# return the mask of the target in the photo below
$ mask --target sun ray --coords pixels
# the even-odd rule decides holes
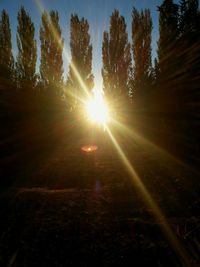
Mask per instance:
[[[111,140],[119,155],[121,159],[132,179],[132,180],[137,187],[140,193],[144,199],[146,204],[150,207],[156,219],[161,227],[163,232],[175,251],[179,255],[183,262],[185,266],[191,266],[188,258],[187,253],[184,248],[174,234],[169,225],[164,215],[157,204],[148,191],[137,174],[134,168],[122,149],[114,136],[107,125],[105,123],[105,127]],[[71,61],[71,57],[66,48],[67,47],[63,47],[63,53],[65,58],[69,62],[74,73],[81,87],[85,93],[89,99],[90,94],[87,87],[84,82],[80,74],[75,65]],[[54,27],[50,22],[51,29],[54,35],[58,42],[58,45],[63,45],[59,41],[59,37]],[[41,13],[43,12],[44,8],[40,0],[35,0],[36,5]],[[143,138],[137,135],[137,138],[141,138],[143,139],[139,139],[143,141],[145,140]]]
[[[81,87],[85,93],[87,98],[89,98],[90,94],[87,87],[84,82],[78,70],[74,64],[71,59],[70,52],[69,54],[65,46],[63,48],[63,54],[67,61],[70,65],[73,71],[73,72],[77,79]],[[54,36],[57,41],[57,44],[62,47],[62,42],[61,44],[60,39],[57,33],[55,28],[51,22],[50,24],[51,30]],[[43,6],[40,0],[35,0],[36,5],[41,13],[45,10],[44,5]],[[50,18],[49,21],[50,23]]]
[[[168,241],[169,241],[172,246],[174,250],[186,266],[191,266],[186,250],[184,248],[176,237],[169,225],[164,215],[157,204],[154,199],[153,199],[138,175],[137,174],[134,168],[129,160],[118,143],[108,126],[106,126],[106,129],[110,138],[120,157],[123,163],[127,169],[131,177],[134,184],[138,188],[139,192],[142,196],[144,199],[146,204],[152,211],[155,218],[159,224]]]
[[[119,129],[124,130],[120,132],[122,132],[126,135],[138,142],[141,145],[147,149],[147,148],[152,151],[157,153],[157,154],[171,163],[177,165],[175,166],[180,166],[193,172],[194,174],[198,174],[200,173],[189,166],[184,162],[179,159],[170,153],[154,143],[147,139],[136,131],[136,130],[131,129],[122,123],[117,120],[116,120],[111,117],[111,121],[113,125],[118,127]]]

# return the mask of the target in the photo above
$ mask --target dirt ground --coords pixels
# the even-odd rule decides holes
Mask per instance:
[[[4,176],[12,177],[12,182],[2,188],[0,198],[0,267],[15,266],[19,267],[68,266],[186,266],[166,237],[162,230],[163,221],[155,217],[150,206],[141,193],[135,180],[128,171],[122,158],[106,132],[102,132],[95,138],[88,138],[76,135],[71,131],[66,139],[62,138],[47,148],[36,149],[26,158],[27,152],[20,152],[21,160],[16,163],[14,159],[8,159],[12,171],[2,172]],[[200,262],[200,197],[199,174],[188,166],[182,164],[163,152],[150,149],[133,138],[126,139],[116,134],[116,139],[142,182],[163,213],[175,236],[187,252],[188,262],[193,266],[199,266]],[[85,153],[80,149],[83,145],[91,142],[97,144],[98,150],[92,153]],[[45,155],[40,151],[47,149]],[[7,164],[4,158],[3,165]],[[31,143],[31,139],[26,142]]]

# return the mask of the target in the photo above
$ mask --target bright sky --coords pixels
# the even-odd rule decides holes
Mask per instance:
[[[62,30],[62,34],[64,38],[66,50],[70,52],[69,41],[70,43],[70,18],[72,13],[77,13],[80,17],[84,17],[88,20],[90,27],[91,40],[93,47],[93,72],[95,76],[95,84],[101,85],[102,81],[101,74],[101,68],[102,64],[101,55],[102,39],[103,31],[109,29],[109,22],[110,16],[115,8],[119,9],[120,14],[124,16],[127,24],[127,28],[129,35],[129,40],[131,37],[131,12],[133,5],[138,9],[145,8],[149,8],[151,11],[153,21],[152,44],[152,59],[156,56],[158,33],[158,13],[157,8],[162,2],[162,0],[85,0],[14,0],[0,0],[0,10],[5,9],[9,12],[12,34],[14,56],[17,52],[16,41],[17,19],[17,13],[21,5],[23,5],[31,17],[36,29],[36,37],[38,48],[38,60],[37,69],[39,65],[40,55],[39,29],[41,21],[41,11],[39,6],[47,10],[51,10],[53,9],[58,11],[60,16],[60,23]],[[64,57],[64,62],[65,78],[66,78],[69,64]]]

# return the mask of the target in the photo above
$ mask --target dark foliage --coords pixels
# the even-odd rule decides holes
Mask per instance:
[[[152,21],[151,17],[150,10],[146,10],[139,12],[135,7],[132,12],[132,37],[133,45],[132,45],[134,65],[133,70],[133,83],[132,94],[133,102],[137,98],[143,96],[149,92],[151,88],[152,78],[152,74],[151,43]]]
[[[18,53],[16,61],[16,67],[15,76],[16,84],[19,89],[26,90],[29,88],[34,89],[36,85],[36,65],[37,55],[36,40],[34,39],[35,31],[34,25],[30,17],[24,8],[22,6],[18,14],[17,42],[18,52]]]
[[[6,11],[4,9],[1,14],[0,27],[0,89],[4,87],[10,88],[13,84],[14,78],[14,60],[12,52],[11,33],[10,26],[9,17]]]
[[[69,68],[69,72],[66,85],[66,97],[70,107],[74,108],[81,105],[80,104],[87,98],[87,94],[92,92],[91,91],[94,86],[94,77],[92,73],[92,46],[90,42],[89,25],[88,21],[84,18],[79,19],[79,18],[76,14],[71,16],[71,20],[70,24],[71,29],[70,36],[71,60]]]
[[[117,100],[123,101],[123,99],[127,99],[130,93],[131,67],[131,63],[130,44],[128,41],[128,34],[126,28],[125,18],[119,14],[119,10],[115,10],[112,14],[110,18],[110,27],[109,32],[104,32],[103,36],[102,53],[103,65],[102,70],[103,82],[105,94],[110,100]]]
[[[59,16],[57,11],[51,11],[49,14],[45,11],[42,15],[42,25],[40,29],[41,52],[40,73],[40,78],[38,86],[40,89],[45,90],[47,94],[57,95],[61,96],[63,93],[63,62],[62,55],[63,51],[64,41],[61,34],[62,34],[61,29],[59,25]]]

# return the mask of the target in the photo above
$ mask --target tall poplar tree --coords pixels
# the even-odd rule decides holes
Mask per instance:
[[[37,52],[36,41],[34,36],[35,34],[35,30],[34,25],[29,15],[24,8],[25,7],[21,7],[20,11],[18,13],[17,42],[18,52],[16,66],[17,83],[20,88],[25,90],[34,88],[36,84],[36,68]]]
[[[4,81],[3,83],[6,82],[6,84],[10,83],[10,81],[13,81],[14,61],[12,52],[11,33],[10,26],[9,17],[6,11],[4,9],[1,14],[0,29],[0,76],[1,82]]]
[[[134,80],[133,82],[134,86],[133,91],[133,95],[141,95],[146,92],[151,85],[152,77],[152,73],[151,50],[151,43],[152,21],[151,16],[149,8],[145,10],[140,12],[135,8],[133,8],[132,15],[132,42],[133,42],[132,46],[134,65],[133,69],[134,75],[133,74]]]
[[[114,10],[110,18],[110,27],[109,32],[104,32],[103,36],[102,53],[103,64],[102,71],[104,90],[107,97],[112,99],[127,98],[129,95],[130,76],[131,68],[131,60],[130,45],[128,41],[128,36],[126,28],[126,25],[124,17],[120,15],[118,10]]]
[[[57,94],[55,95],[60,95],[63,88],[63,62],[62,55],[64,43],[64,39],[62,37],[62,32],[59,23],[59,16],[57,11],[51,11],[49,15],[45,10],[42,16],[42,24],[40,30],[41,52],[40,76],[40,83],[42,87],[50,93]]]
[[[157,49],[158,55],[158,63],[160,75],[159,79],[162,80],[169,81],[173,79],[174,75],[176,75],[177,63],[176,57],[177,57],[175,48],[176,46],[176,42],[178,38],[179,34],[178,21],[179,16],[178,11],[178,5],[173,2],[173,0],[164,0],[162,4],[158,9],[159,13],[159,30],[158,51]]]
[[[199,88],[200,82],[200,44],[199,46],[200,40],[200,19],[199,0],[180,0],[180,12],[179,35],[179,40],[178,47],[181,52],[180,59],[180,66],[179,71],[181,74],[181,91],[182,95],[185,94],[184,98],[188,101],[193,102],[198,102],[200,98]]]
[[[84,18],[79,18],[76,14],[71,16],[71,21],[70,25],[71,29],[70,36],[71,60],[69,68],[69,72],[67,80],[67,89],[69,96],[71,99],[71,105],[74,107],[80,103],[80,99],[84,100],[87,96],[85,90],[91,91],[94,85],[92,70],[92,46],[90,41],[89,26],[88,21]]]
[[[187,34],[191,38],[187,40],[190,42],[193,42],[197,40],[195,39],[200,39],[199,33],[200,31],[200,20],[199,1],[197,0],[181,0],[180,3],[180,35],[182,36]]]

